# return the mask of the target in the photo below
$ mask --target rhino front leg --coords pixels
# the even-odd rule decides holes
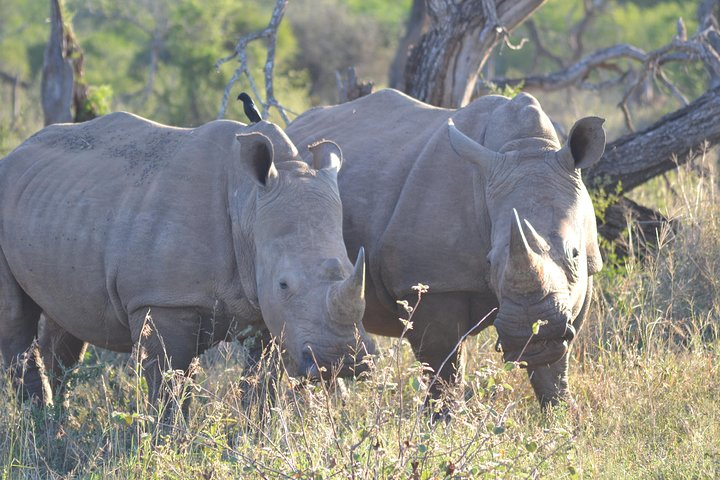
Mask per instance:
[[[556,406],[562,402],[566,402],[570,400],[567,375],[568,367],[568,354],[566,353],[561,359],[550,365],[528,369],[528,375],[536,396],[542,407]]]
[[[186,419],[190,402],[183,388],[185,379],[194,373],[188,371],[192,360],[199,355],[198,346],[198,337],[200,325],[198,313],[192,309],[153,307],[146,307],[131,316],[130,322],[133,342],[136,346],[136,358],[140,361],[149,392],[149,401],[162,415],[164,423],[175,418],[175,413],[179,406]],[[166,374],[170,371],[182,372],[181,376]]]
[[[57,399],[65,395],[66,377],[67,372],[83,358],[87,344],[68,332],[44,313],[40,321],[39,336],[39,346],[44,362],[46,372],[48,376],[53,394]]]
[[[460,381],[464,364],[461,349],[457,344],[470,327],[470,300],[468,295],[463,293],[445,293],[443,294],[425,294],[412,318],[413,328],[407,332],[407,337],[418,360],[429,365],[438,376],[433,383],[431,394],[437,398],[444,383],[454,384]],[[401,317],[406,318],[407,314],[402,310]],[[407,301],[411,302],[410,296]]]

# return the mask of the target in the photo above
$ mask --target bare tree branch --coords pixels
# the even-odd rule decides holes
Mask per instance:
[[[583,173],[588,185],[602,187],[611,192],[620,184],[623,192],[629,191],[660,174],[671,170],[688,161],[691,151],[712,147],[720,142],[720,86],[709,91],[688,105],[663,117],[643,131],[624,136],[608,144],[604,154],[599,162]]]
[[[354,67],[347,67],[344,78],[339,71],[336,71],[336,79],[338,91],[338,103],[344,103],[371,94],[373,89],[374,83],[371,81],[360,82],[357,77],[356,71]]]
[[[720,39],[720,35],[713,23],[714,16],[710,15],[709,20],[702,21],[698,31],[690,38],[686,40],[681,32],[668,44],[649,52],[627,44],[619,44],[596,51],[567,67],[546,75],[533,75],[523,78],[501,78],[479,84],[480,88],[486,89],[490,86],[502,88],[506,86],[516,87],[522,85],[525,90],[553,91],[573,86],[580,88],[595,90],[629,82],[619,106],[623,113],[628,130],[635,131],[628,105],[628,101],[637,89],[649,79],[661,82],[684,106],[689,102],[678,88],[670,82],[662,69],[663,66],[672,62],[686,62],[701,61],[709,74],[711,87],[720,84],[720,65],[720,54],[714,46],[715,38]],[[614,78],[600,82],[587,81],[592,74],[599,71],[614,72]],[[632,64],[622,65],[624,60],[630,60],[636,64],[640,64],[639,73],[634,69]],[[684,25],[680,20],[678,25]]]
[[[16,85],[25,89],[30,88],[30,83],[24,80],[20,80],[18,75],[14,75],[7,73],[3,71],[0,71],[0,80],[8,84],[12,85]]]
[[[549,51],[544,45],[544,43],[541,38],[536,25],[532,19],[528,19],[525,24],[530,40],[535,47],[536,55],[533,56],[533,64],[530,71],[534,71],[537,65],[539,58],[546,57],[555,63],[559,69],[563,69],[565,66],[563,59]]]
[[[571,57],[571,61],[576,62],[581,58],[584,51],[584,47],[583,38],[589,27],[592,23],[604,9],[607,3],[607,0],[583,0],[583,6],[585,13],[581,19],[569,30],[569,37],[570,43],[573,53]]]
[[[256,98],[262,98],[248,66],[246,48],[249,43],[257,40],[264,39],[268,41],[268,48],[264,70],[265,84],[265,101],[261,102],[263,119],[268,117],[271,106],[276,108],[286,124],[290,122],[286,110],[277,100],[274,95],[273,76],[277,31],[281,22],[288,4],[289,0],[277,0],[269,24],[265,29],[242,36],[238,41],[232,54],[218,60],[215,64],[216,69],[237,57],[240,63],[227,85],[224,92],[217,118],[224,118],[231,91],[233,86],[243,75],[247,77],[251,90]]]

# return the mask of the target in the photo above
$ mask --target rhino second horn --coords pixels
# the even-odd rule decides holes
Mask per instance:
[[[364,248],[361,247],[351,276],[333,286],[328,292],[328,308],[331,318],[335,323],[346,324],[350,325],[356,322],[360,322],[364,311],[365,301],[364,291],[365,289],[365,259]]]
[[[514,218],[511,224],[509,255],[505,275],[505,281],[512,290],[525,293],[530,293],[542,289],[544,276],[542,262],[542,258],[530,248],[517,212],[514,208],[513,210]]]
[[[320,170],[326,168],[333,168],[339,171],[342,164],[342,150],[336,143],[329,140],[321,140],[308,146],[313,158],[313,168],[316,170]]]

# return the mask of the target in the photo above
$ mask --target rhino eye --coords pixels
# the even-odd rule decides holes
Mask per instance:
[[[571,256],[573,260],[577,260],[579,258],[580,254],[579,250],[576,248],[572,248],[571,255]]]
[[[283,281],[280,281],[279,283],[279,287],[283,290],[284,290],[288,289],[288,285],[287,282]]]

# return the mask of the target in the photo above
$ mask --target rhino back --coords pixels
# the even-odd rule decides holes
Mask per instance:
[[[228,205],[228,163],[238,154],[232,133],[239,124],[223,122],[191,130],[161,126],[129,114],[117,113],[80,125],[55,125],[42,130],[0,162],[0,247],[17,282],[42,308],[72,334],[92,343],[123,349],[130,343],[127,315],[146,305],[203,307],[237,284]],[[88,319],[99,318],[92,329],[87,328]],[[250,190],[250,185],[238,185],[239,190]]]
[[[429,106],[394,90],[387,89],[338,106],[313,109],[297,118],[288,128],[288,133],[299,148],[320,137],[335,141],[343,148],[344,163],[339,175],[339,186],[343,204],[345,241],[349,252],[355,252],[362,244],[368,251],[369,273],[386,306],[392,306],[395,299],[411,293],[410,287],[418,282],[429,283],[435,292],[484,289],[479,283],[483,277],[478,271],[485,262],[480,242],[490,243],[486,233],[478,223],[478,207],[475,203],[472,166],[457,157],[450,147],[447,134],[447,121],[451,116],[462,130],[482,142],[494,111],[508,101],[505,97],[491,96],[477,100],[467,107],[456,111]]]

